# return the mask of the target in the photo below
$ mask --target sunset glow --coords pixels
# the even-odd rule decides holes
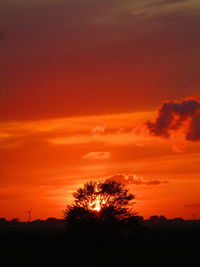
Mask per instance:
[[[134,210],[146,218],[152,215],[164,215],[169,218],[176,217],[191,219],[194,213],[200,219],[200,77],[199,73],[200,59],[200,8],[199,1],[188,1],[128,0],[110,1],[92,0],[62,1],[58,0],[26,1],[0,0],[1,29],[0,36],[1,64],[0,69],[0,197],[0,216],[10,219],[16,217],[23,221],[27,221],[27,210],[32,209],[32,220],[51,217],[62,218],[65,205],[71,201],[73,191],[81,185],[91,180],[97,181],[112,178],[123,183],[136,196]],[[104,201],[99,196],[88,205],[91,210],[100,211]]]
[[[105,202],[104,200],[103,202],[100,196],[97,196],[95,200],[93,202],[89,203],[89,209],[99,212],[102,208],[102,205],[106,203]]]

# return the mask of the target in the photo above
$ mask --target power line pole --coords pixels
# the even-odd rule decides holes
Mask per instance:
[[[28,214],[28,221],[30,224],[31,220],[31,217],[32,209],[29,210],[25,212]]]

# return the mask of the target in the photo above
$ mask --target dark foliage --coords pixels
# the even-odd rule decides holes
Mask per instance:
[[[166,267],[173,266],[199,266],[200,221],[186,221],[168,220],[168,226],[162,227],[158,224],[156,228],[152,227],[147,231],[137,231],[135,235],[128,233],[126,235],[105,237],[101,239],[94,234],[94,239],[88,238],[81,235],[74,238],[65,230],[63,220],[54,219],[41,221],[37,220],[30,223],[5,221],[2,217],[0,224],[0,233],[1,239],[0,246],[2,266],[56,266],[61,266],[70,267],[74,266],[93,267],[140,266]],[[145,223],[149,224],[150,220],[146,220]]]
[[[83,188],[79,188],[73,195],[74,196],[74,200],[73,204],[67,206],[64,214],[64,218],[66,222],[68,230],[79,235],[80,237],[80,234],[90,236],[96,235],[103,237],[109,235],[114,235],[119,233],[119,229],[129,227],[130,224],[133,229],[133,225],[138,225],[138,222],[135,218],[135,214],[130,207],[134,198],[135,198],[133,194],[130,194],[123,184],[120,183],[113,180],[107,180],[103,182],[90,182],[85,184]]]

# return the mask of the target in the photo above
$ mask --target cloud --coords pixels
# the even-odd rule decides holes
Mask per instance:
[[[159,111],[159,115],[154,122],[148,121],[146,124],[151,134],[157,136],[161,136],[167,138],[173,137],[175,135],[182,135],[185,140],[194,141],[200,141],[200,96],[193,96],[193,97],[182,99],[181,101],[177,101],[173,100],[164,102],[161,107]]]
[[[155,4],[163,6],[162,5],[166,6],[164,5],[168,5],[171,4],[169,5],[174,4],[180,4],[186,2],[188,2],[188,0],[162,0],[157,3]]]
[[[99,125],[95,127],[91,130],[91,133],[94,135],[100,135],[104,133],[105,131],[106,126],[104,125]]]
[[[147,185],[149,186],[154,185],[167,184],[168,182],[169,181],[163,180],[145,180],[142,178],[136,176],[138,175],[134,174],[129,175],[121,174],[117,174],[110,177],[109,178],[120,182],[127,185]]]
[[[34,140],[34,142],[38,142],[48,143],[56,145],[81,145],[95,143],[102,143],[112,145],[129,145],[137,143],[143,143],[150,139],[148,132],[148,130],[146,136],[142,135],[142,130],[140,131],[131,132],[132,127],[136,127],[140,122],[143,126],[147,118],[152,119],[156,116],[156,112],[152,111],[148,111],[144,112],[135,112],[118,114],[96,115],[97,116],[68,117],[53,119],[27,121],[23,121],[1,122],[0,125],[1,130],[0,137],[0,148],[12,148],[26,145],[30,145],[30,140]],[[157,138],[152,136],[152,140]],[[99,151],[99,149],[93,151]]]
[[[90,152],[86,154],[81,158],[86,159],[106,159],[110,158],[110,152]]]
[[[186,152],[186,146],[185,142],[180,143],[182,142],[178,143],[171,144],[173,145],[171,147],[173,151],[178,153],[182,153]]]

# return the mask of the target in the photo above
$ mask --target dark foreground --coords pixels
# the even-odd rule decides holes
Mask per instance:
[[[145,228],[134,233],[128,233],[124,232],[122,235],[114,236],[104,235],[104,234],[76,236],[69,235],[63,227],[54,228],[52,227],[46,228],[28,227],[13,227],[0,229],[1,239],[0,245],[1,261],[6,260],[2,266],[64,266],[68,267],[85,266],[149,266],[195,266],[200,267],[200,227],[183,227]]]

